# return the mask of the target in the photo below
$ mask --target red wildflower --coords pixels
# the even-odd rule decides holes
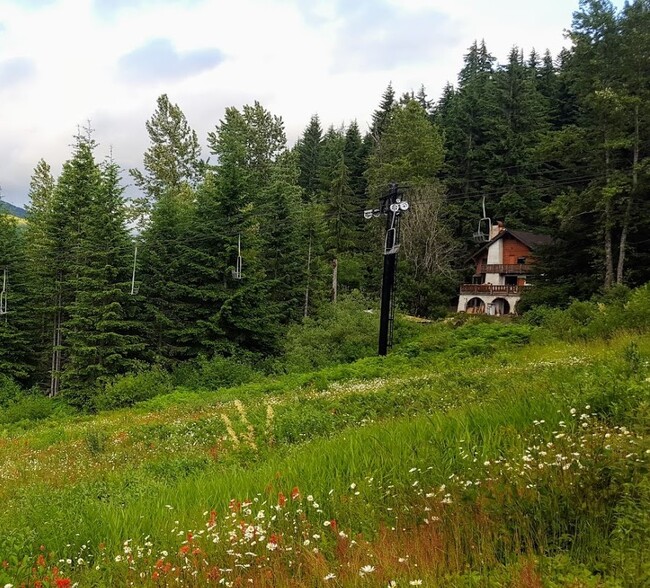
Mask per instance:
[[[188,553],[190,549],[190,546],[186,544],[181,546],[179,552],[184,555]]]
[[[158,580],[160,576],[158,572],[156,571],[155,570],[152,574],[152,580],[156,581]]]
[[[330,526],[333,532],[337,533],[337,523],[335,519],[332,519],[330,522]]]
[[[269,543],[275,544],[275,545],[279,544],[281,538],[281,534],[272,533],[269,538]]]
[[[281,491],[278,495],[278,504],[280,507],[284,507],[287,501],[286,497],[285,496]]]
[[[215,526],[216,522],[216,516],[217,514],[215,510],[211,510],[210,514],[209,525],[211,527]]]
[[[58,578],[55,580],[56,586],[56,588],[70,588],[71,584],[71,580],[68,578]]]
[[[41,554],[40,553],[37,559],[36,564],[39,567],[45,567],[47,564],[45,557]]]
[[[296,500],[300,498],[300,492],[298,487],[297,486],[293,488],[291,494],[291,498],[294,500]]]

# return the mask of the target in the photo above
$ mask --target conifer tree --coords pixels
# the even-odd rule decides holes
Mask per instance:
[[[33,356],[31,354],[28,329],[29,311],[27,306],[24,242],[16,220],[5,211],[0,200],[0,373],[11,377],[26,384],[32,369]]]
[[[301,138],[296,145],[296,149],[299,159],[299,166],[300,170],[299,183],[303,190],[304,198],[308,200],[316,198],[320,191],[321,187],[320,179],[323,136],[321,127],[318,115],[312,115],[309,125],[305,129]]]
[[[391,81],[382,95],[382,98],[378,108],[372,113],[371,135],[376,142],[380,139],[390,119],[392,112],[396,105],[395,94]]]
[[[144,155],[144,171],[132,168],[130,172],[136,184],[145,195],[139,202],[139,210],[146,213],[151,210],[153,204],[166,193],[182,190],[184,186],[196,187],[203,176],[204,162],[200,159],[201,152],[196,132],[192,130],[184,114],[177,104],[172,104],[166,94],[162,94],[157,100],[157,107],[150,120],[145,123],[151,144]]]
[[[54,337],[54,318],[56,298],[55,286],[56,270],[56,259],[51,252],[58,235],[52,235],[49,229],[53,211],[53,197],[55,186],[55,181],[49,165],[41,159],[35,167],[30,183],[29,202],[27,209],[28,220],[25,230],[25,249],[29,304],[33,311],[30,327],[30,338],[32,346],[32,359],[34,366],[33,381],[44,387],[50,383],[52,364],[52,345]]]
[[[62,377],[68,398],[74,396],[74,404],[90,407],[94,389],[116,376],[131,371],[137,367],[137,358],[143,348],[133,316],[129,316],[129,272],[131,257],[130,241],[125,224],[125,209],[118,167],[114,162],[108,160],[96,176],[92,169],[92,146],[83,143],[74,157],[85,159],[87,167],[75,170],[89,175],[88,189],[92,191],[83,214],[85,222],[77,243],[78,255],[72,257],[76,260],[74,281],[76,286],[75,298],[66,309],[69,317],[63,328],[69,356]]]

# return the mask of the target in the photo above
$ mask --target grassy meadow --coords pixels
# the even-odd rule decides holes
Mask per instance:
[[[0,419],[0,585],[33,587],[140,586],[384,587],[388,586],[633,587],[650,585],[650,337],[632,304],[610,310],[598,306],[546,313],[520,323],[454,319],[409,327],[409,333],[388,358],[369,357],[308,372],[258,377],[237,386],[203,389],[178,387],[129,407],[82,415],[57,410],[45,418]],[[640,314],[650,298],[646,292],[636,308]]]

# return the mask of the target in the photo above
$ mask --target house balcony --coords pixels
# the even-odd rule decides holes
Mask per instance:
[[[532,266],[527,264],[482,264],[477,267],[476,275],[487,274],[485,273],[496,274],[512,274],[523,275],[531,272]]]
[[[505,296],[512,295],[519,295],[523,293],[525,289],[529,287],[529,285],[503,285],[481,284],[462,284],[460,287],[460,293],[465,294],[503,295]]]

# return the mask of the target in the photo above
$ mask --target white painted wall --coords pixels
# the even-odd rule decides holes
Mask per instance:
[[[486,314],[495,314],[495,310],[492,304],[495,299],[499,298],[503,298],[507,300],[510,306],[510,314],[514,313],[516,304],[520,300],[520,296],[504,295],[466,294],[461,294],[459,297],[457,312],[466,312],[467,305],[470,300],[474,298],[479,298],[485,304],[486,310]]]

